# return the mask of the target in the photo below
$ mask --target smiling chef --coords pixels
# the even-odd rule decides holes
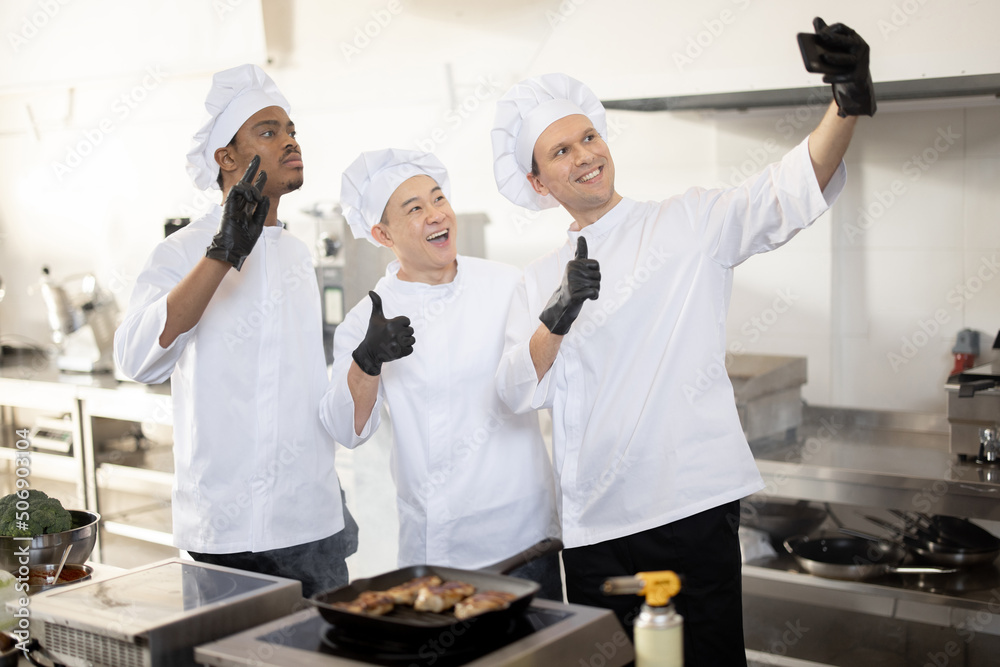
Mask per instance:
[[[448,199],[450,186],[447,170],[433,154],[387,148],[361,154],[343,174],[341,200],[354,237],[390,248],[396,257],[368,297],[353,308],[335,331],[331,386],[320,406],[323,423],[338,441],[351,449],[369,440],[380,426],[380,407],[387,402],[392,426],[392,471],[397,491],[400,567],[428,564],[474,569],[498,562],[558,533],[551,467],[535,414],[515,415],[497,397],[493,380],[502,351],[505,315],[521,273],[513,267],[482,259],[457,255],[457,219]],[[557,553],[520,566],[510,574],[538,581],[543,598],[563,599]]]
[[[725,359],[726,318],[734,268],[751,256],[780,246],[830,208],[845,184],[844,156],[859,115],[873,115],[875,108],[867,45],[852,29],[815,20],[817,37],[841,72],[829,77],[835,99],[814,131],[780,160],[733,189],[694,189],[662,201],[637,202],[615,192],[615,165],[606,142],[605,109],[587,86],[562,74],[540,76],[515,85],[498,103],[492,137],[498,190],[516,204],[536,210],[559,205],[573,218],[565,245],[528,266],[511,308],[497,388],[507,404],[519,414],[543,407],[553,411],[553,459],[560,493],[568,602],[611,607],[628,630],[637,612],[638,597],[603,597],[600,584],[607,578],[654,570],[675,570],[685,581],[675,604],[684,621],[685,665],[745,665],[741,605],[739,499],[764,487],[738,419],[732,386],[723,372],[713,385],[688,392],[699,376]]]

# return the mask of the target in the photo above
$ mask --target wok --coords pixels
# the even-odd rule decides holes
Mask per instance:
[[[807,573],[827,578],[855,581],[867,580],[891,573],[937,574],[955,572],[955,568],[905,567],[898,566],[905,556],[905,550],[899,545],[883,541],[873,542],[863,538],[842,536],[812,538],[802,536],[785,539],[784,547]]]
[[[904,528],[871,516],[864,516],[866,520],[890,532],[898,539],[902,541],[903,545],[919,559],[935,565],[963,567],[987,564],[993,562],[1000,553],[1000,548],[991,550],[978,550],[946,546],[938,542],[928,539],[921,533],[914,534],[906,532]]]
[[[507,628],[512,620],[522,615],[539,589],[537,582],[507,576],[503,574],[533,560],[560,551],[563,545],[559,539],[546,539],[523,552],[481,570],[470,570],[430,565],[415,565],[365,579],[360,579],[340,588],[315,594],[308,600],[333,627],[333,635],[348,638],[354,643],[361,637],[377,642],[381,638],[390,638],[393,643],[414,645],[438,638],[449,631],[453,640],[471,641],[470,637],[494,630]],[[516,595],[507,608],[487,612],[465,620],[456,619],[452,610],[440,613],[418,611],[409,606],[397,605],[389,614],[374,616],[357,613],[334,607],[332,603],[353,601],[363,592],[386,590],[415,578],[436,575],[445,581],[456,580],[474,585],[477,591],[494,590]]]

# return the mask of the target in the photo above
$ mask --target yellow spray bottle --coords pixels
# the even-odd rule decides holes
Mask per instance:
[[[617,577],[606,580],[603,586],[603,592],[608,595],[635,594],[645,596],[645,602],[634,624],[635,667],[683,667],[683,619],[676,611],[670,600],[681,590],[680,578],[672,571],[639,572],[633,577]]]

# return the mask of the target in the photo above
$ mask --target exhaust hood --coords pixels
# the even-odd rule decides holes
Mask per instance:
[[[683,95],[679,96],[608,100],[602,101],[606,109],[643,111],[742,110],[760,108],[788,107],[826,103],[832,99],[831,87],[825,84],[820,86]],[[875,82],[876,98],[879,104],[909,101],[950,100],[956,104],[971,105],[1000,103],[1000,74],[972,75]]]

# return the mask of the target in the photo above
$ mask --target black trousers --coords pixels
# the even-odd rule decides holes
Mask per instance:
[[[600,586],[607,577],[632,575],[645,571],[672,570],[682,577],[682,589],[672,602],[684,621],[684,655],[686,667],[710,666],[715,667],[746,666],[742,619],[741,556],[738,536],[739,516],[739,501],[734,501],[687,518],[636,534],[588,546],[565,549],[562,553],[565,570],[568,602],[612,609],[630,636],[642,603],[639,596],[604,596]]]
[[[274,576],[300,580],[303,597],[308,598],[315,594],[348,585],[349,579],[346,558],[358,550],[358,525],[344,503],[345,527],[339,532],[326,538],[312,542],[263,552],[244,552],[225,554],[215,554],[188,552],[195,561]]]

